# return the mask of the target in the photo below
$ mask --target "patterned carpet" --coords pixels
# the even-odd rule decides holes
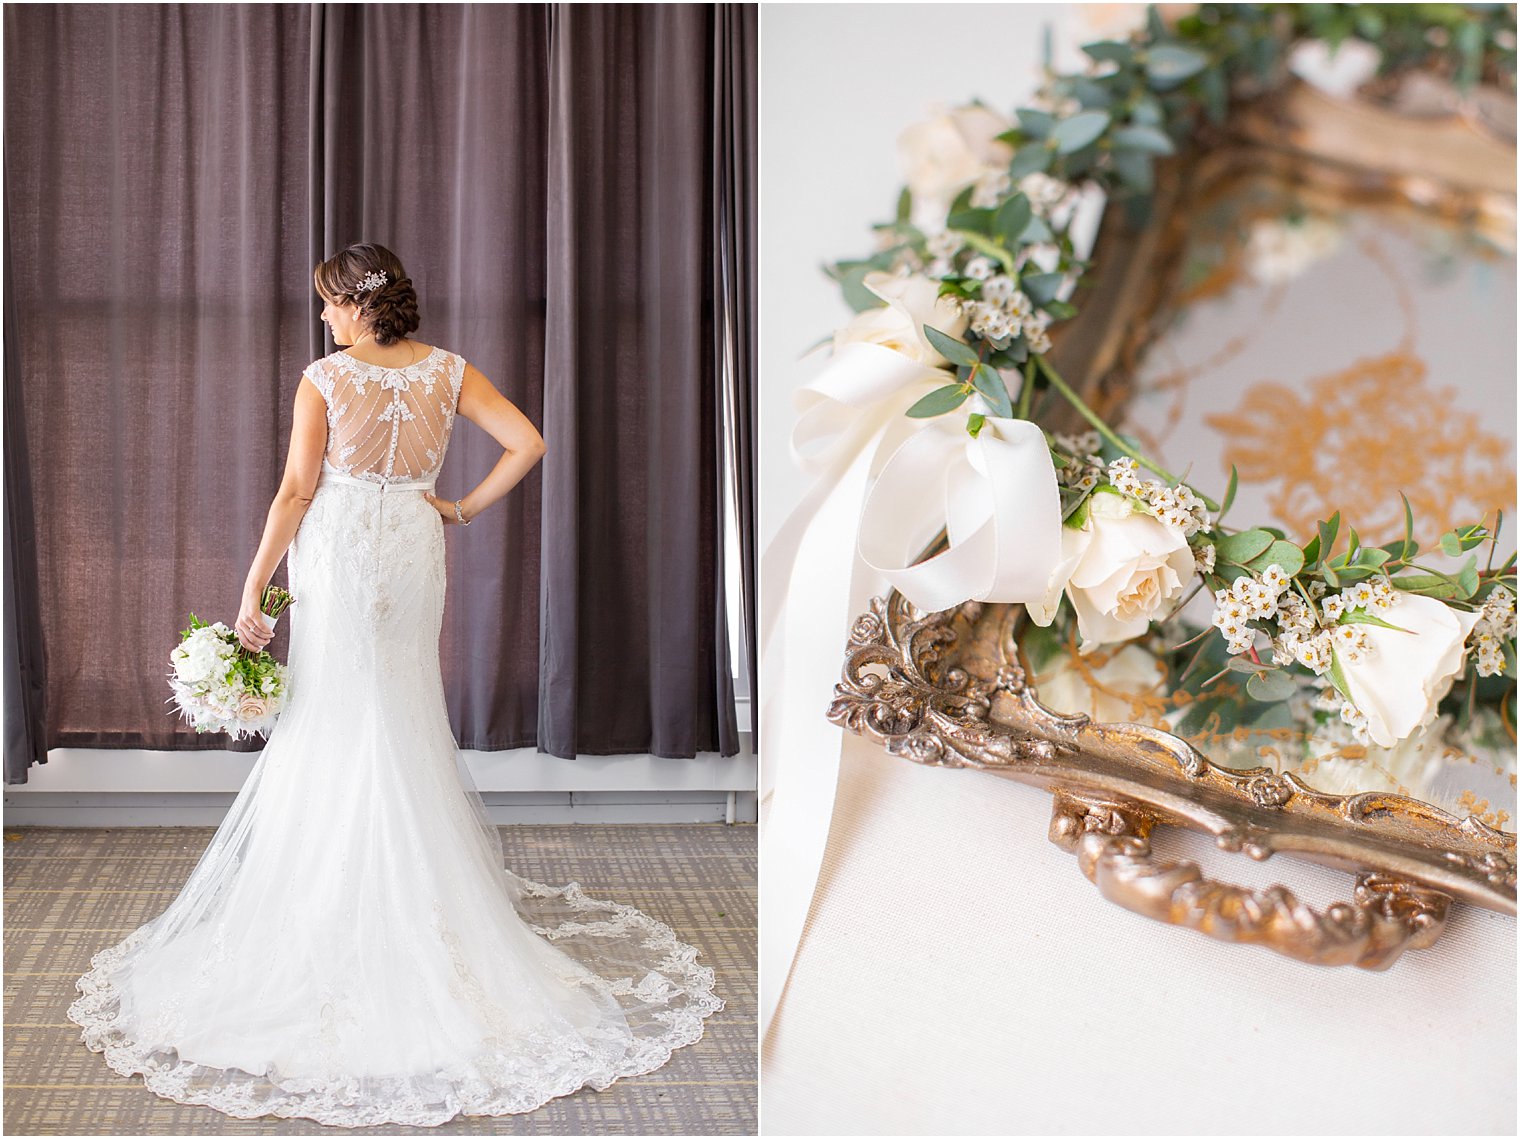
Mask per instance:
[[[457,1118],[439,1127],[328,1128],[300,1119],[235,1119],[209,1108],[177,1104],[145,1090],[139,1077],[121,1078],[80,1041],[80,1030],[64,1016],[89,957],[160,912],[175,896],[213,833],[213,828],[6,828],[4,848],[4,1130],[6,1135],[295,1135],[316,1134],[751,1135],[757,1132],[756,984],[757,920],[756,827],[749,825],[559,825],[502,827],[508,865],[527,878],[552,884],[578,880],[589,894],[635,906],[665,922],[701,950],[700,962],[714,966],[725,1008],[707,1020],[705,1035],[653,1073],[619,1081],[602,1093],[586,1089],[523,1115]]]

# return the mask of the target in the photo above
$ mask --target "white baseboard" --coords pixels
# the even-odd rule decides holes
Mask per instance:
[[[529,749],[495,752],[464,751],[469,771],[492,816],[498,823],[611,822],[661,823],[755,821],[756,760],[745,732],[739,754],[728,757],[705,753],[691,759],[671,759],[646,755],[582,756],[570,762]],[[7,825],[101,826],[161,826],[218,825],[259,755],[221,751],[153,751],[133,749],[53,749],[47,763],[31,767],[27,783],[5,786],[4,819]]]
[[[482,794],[490,819],[499,825],[583,823],[633,823],[656,824],[756,822],[754,792],[734,793],[731,821],[729,794],[710,792],[569,792],[491,792]],[[234,793],[66,793],[36,792],[23,796],[5,795],[5,825],[10,826],[118,827],[218,826],[235,797]]]

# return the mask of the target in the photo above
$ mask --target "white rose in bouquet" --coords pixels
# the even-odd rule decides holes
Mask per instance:
[[[1143,634],[1151,621],[1166,617],[1181,597],[1196,569],[1193,554],[1181,529],[1144,512],[1140,505],[1127,496],[1098,490],[1089,498],[1086,519],[1080,528],[1063,528],[1063,563],[1058,575],[1077,615],[1082,653],[1100,645],[1127,641]],[[1050,600],[1051,607],[1059,598],[1056,589]]]
[[[942,229],[951,203],[962,190],[985,176],[1003,173],[1013,155],[1012,147],[996,138],[1014,125],[1008,118],[981,104],[969,104],[908,127],[899,137],[898,143],[905,179],[912,197],[912,221],[922,229]]]
[[[216,626],[207,626],[197,630],[184,640],[171,654],[171,661],[180,680],[189,685],[199,684],[223,673],[230,654]]]
[[[1438,704],[1464,669],[1465,640],[1481,614],[1459,611],[1437,599],[1396,591],[1391,604],[1378,616],[1398,629],[1367,624],[1356,626],[1366,632],[1367,648],[1354,660],[1338,653],[1337,662],[1350,690],[1345,694],[1366,717],[1368,738],[1379,747],[1390,748],[1436,718]]]
[[[926,324],[953,337],[960,337],[967,325],[967,318],[961,314],[953,298],[938,296],[938,282],[919,275],[903,277],[884,272],[867,273],[862,282],[867,289],[887,302],[886,306],[863,311],[835,333],[834,347],[836,352],[850,343],[869,343],[885,347],[927,367],[941,367],[949,363],[929,342],[922,329]]]

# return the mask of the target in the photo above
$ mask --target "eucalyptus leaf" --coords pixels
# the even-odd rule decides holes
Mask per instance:
[[[1229,563],[1244,566],[1271,546],[1274,540],[1271,534],[1261,529],[1251,529],[1236,534],[1223,536],[1216,541],[1216,548],[1218,557]]]
[[[1210,122],[1215,126],[1222,125],[1226,120],[1228,113],[1228,87],[1223,67],[1216,66],[1205,69],[1200,76],[1199,85],[1205,111]]]
[[[1373,575],[1374,571],[1367,567],[1353,565],[1346,567],[1337,567],[1330,571],[1335,573],[1337,580],[1335,584],[1342,585],[1347,585],[1368,579]],[[1326,568],[1322,567],[1321,573],[1326,573]]]
[[[1349,684],[1338,656],[1332,647],[1330,667],[1328,671],[1332,681],[1342,697],[1349,701],[1352,699]]]
[[[944,414],[957,408],[968,398],[968,394],[962,385],[950,384],[933,390],[916,402],[907,410],[906,415],[915,418],[929,418]]]
[[[976,390],[987,400],[995,415],[1002,418],[1010,418],[1013,413],[1012,403],[1006,386],[1000,374],[984,363],[978,363],[972,374],[972,382]]]
[[[1273,666],[1256,661],[1244,656],[1232,656],[1226,662],[1226,668],[1230,671],[1254,674],[1273,670]]]
[[[968,432],[974,439],[978,436],[980,431],[985,424],[986,416],[980,413],[973,413],[968,416],[967,427]]]
[[[1057,153],[1070,154],[1093,142],[1100,137],[1110,124],[1111,118],[1107,111],[1090,110],[1081,112],[1057,123],[1050,134],[1057,144]]]
[[[1298,688],[1291,675],[1280,669],[1252,675],[1246,683],[1246,692],[1253,699],[1264,702],[1276,702],[1288,699]]]
[[[1065,277],[1060,273],[1036,273],[1020,276],[1020,288],[1036,306],[1044,306],[1053,301],[1057,292]]]
[[[1048,112],[1031,108],[1018,108],[1015,113],[1020,129],[1032,139],[1044,139],[1048,137],[1055,122],[1054,116]]]
[[[992,235],[995,215],[993,210],[982,208],[967,208],[950,213],[946,222],[948,228],[983,235]]]
[[[1471,598],[1478,588],[1479,580],[1475,557],[1471,555],[1457,575],[1457,595],[1461,600]]]
[[[1463,552],[1459,537],[1453,530],[1442,534],[1440,538],[1440,547],[1447,556],[1458,557]]]
[[[1303,551],[1293,543],[1278,539],[1273,541],[1265,550],[1247,563],[1247,568],[1259,573],[1274,564],[1278,565],[1289,578],[1295,576],[1303,569],[1304,561]]]
[[[1008,172],[1011,180],[1016,182],[1032,173],[1048,171],[1052,158],[1052,151],[1041,141],[1026,143],[1018,148],[1009,164]]]
[[[1131,122],[1137,125],[1144,126],[1160,127],[1164,121],[1164,114],[1159,103],[1153,96],[1146,94],[1137,101],[1130,114]]]
[[[1154,89],[1161,90],[1170,89],[1197,74],[1207,66],[1209,60],[1203,54],[1182,45],[1162,43],[1150,48],[1146,55],[1145,65],[1147,77]]]
[[[1112,168],[1122,184],[1136,191],[1148,194],[1154,187],[1153,155],[1138,150],[1115,150],[1111,156]]]
[[[1051,241],[1054,235],[1045,220],[1037,215],[1033,215],[1018,239],[1020,244],[1027,244],[1047,242]]]
[[[858,313],[885,306],[881,297],[867,289],[863,282],[863,277],[873,270],[868,266],[863,265],[851,269],[841,274],[838,278],[843,296],[854,312]]]
[[[1169,136],[1156,127],[1144,125],[1130,125],[1117,130],[1110,136],[1114,149],[1137,150],[1160,155],[1169,155],[1175,153],[1176,147]]]
[[[1133,57],[1133,49],[1130,44],[1117,41],[1099,41],[1082,45],[1081,50],[1095,61],[1115,61],[1122,65],[1130,63]]]
[[[1338,533],[1341,521],[1341,516],[1338,510],[1329,520],[1318,522],[1317,526],[1320,545],[1318,549],[1319,560],[1326,560],[1331,556]]]
[[[996,212],[993,223],[993,230],[1010,249],[1017,245],[1033,216],[1032,206],[1027,196],[1022,193],[1014,193],[1002,203]]]
[[[1105,109],[1112,105],[1113,96],[1104,84],[1099,80],[1085,76],[1073,76],[1068,79],[1071,95],[1076,98],[1084,109]]]
[[[981,362],[977,352],[962,341],[928,325],[924,325],[923,330],[931,345],[947,360],[955,365],[974,366]]]

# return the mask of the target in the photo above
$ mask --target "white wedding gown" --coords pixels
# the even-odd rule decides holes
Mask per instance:
[[[321,479],[289,552],[289,700],[245,783],[181,892],[163,913],[94,957],[68,1015],[117,1073],[139,1075],[160,1096],[246,1118],[271,1113],[349,1127],[391,1122],[432,1127],[456,1115],[522,1113],[560,1096],[654,1069],[703,1034],[703,1019],[722,1007],[711,970],[665,925],[632,908],[587,897],[575,883],[554,888],[520,878],[504,867],[503,848],[456,746],[446,711],[438,656],[446,577],[443,522],[420,490],[432,487],[450,437],[465,361],[438,348],[400,370],[365,364],[340,351],[313,363],[306,373],[327,399],[329,440]]]

